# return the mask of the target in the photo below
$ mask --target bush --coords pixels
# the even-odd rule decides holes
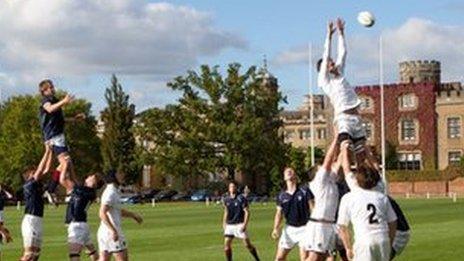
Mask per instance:
[[[396,182],[419,181],[447,181],[452,180],[458,177],[464,177],[464,169],[459,167],[449,167],[444,170],[425,170],[419,171],[397,170],[389,170],[386,172],[387,176],[387,180],[391,182]]]

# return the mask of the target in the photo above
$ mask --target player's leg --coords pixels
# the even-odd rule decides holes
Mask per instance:
[[[309,254],[309,250],[308,252],[304,247],[300,247],[299,250],[300,261],[304,261],[308,258]]]
[[[280,247],[279,246],[276,253],[276,256],[275,260],[278,261],[283,261],[287,260],[287,257],[291,250],[292,249],[287,249]]]
[[[98,260],[101,261],[110,261],[111,259],[111,254],[108,252],[104,250],[102,252],[100,249],[99,258]]]
[[[76,243],[68,243],[69,255],[69,260],[72,261],[79,261],[80,259],[80,255],[83,248],[83,245]]]
[[[115,261],[128,261],[128,250],[126,249],[123,250],[118,252],[115,252],[111,255],[113,255]]]
[[[253,257],[254,257],[256,261],[258,261],[260,260],[258,255],[256,247],[253,245],[248,237],[247,237],[243,239],[243,242],[245,246]]]
[[[98,252],[94,244],[90,243],[85,246],[87,250],[86,253],[87,256],[93,261],[97,261],[99,258]]]
[[[233,236],[228,236],[227,234],[224,238],[224,251],[226,258],[227,261],[231,261],[232,259],[232,248]]]
[[[29,246],[30,247],[26,247],[25,246],[23,255],[20,260],[23,261],[35,261],[39,259],[40,253],[40,249],[39,247]]]

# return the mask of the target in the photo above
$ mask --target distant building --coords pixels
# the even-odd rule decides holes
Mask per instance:
[[[385,136],[388,148],[393,149],[397,169],[419,170],[424,169],[445,169],[449,164],[458,164],[464,154],[463,122],[464,116],[464,95],[461,83],[441,83],[441,74],[440,61],[407,61],[399,64],[399,83],[384,85],[385,125]],[[367,134],[368,144],[373,147],[376,154],[380,154],[381,140],[380,115],[380,87],[377,85],[356,87],[356,91],[361,99],[360,111]],[[310,143],[308,133],[310,133],[309,110],[306,105],[296,111],[285,111],[281,114],[284,121],[285,141],[296,147],[307,147]],[[318,110],[315,101],[315,130],[325,128],[329,135],[321,136],[316,134],[315,145],[325,148],[332,138],[329,131],[333,125],[331,119],[332,109],[327,106],[325,110]],[[316,95],[315,100],[328,102],[326,97],[322,95]]]
[[[311,96],[306,96],[304,104],[296,110],[290,111],[285,111],[281,113],[281,119],[283,120],[284,126],[283,131],[285,142],[291,144],[295,147],[306,149],[311,146],[311,121],[310,116]],[[333,110],[328,99],[325,95],[313,95],[314,115],[314,142],[315,146],[320,148],[325,149],[332,135],[332,112]]]
[[[436,112],[438,116],[438,165],[439,169],[444,169],[449,165],[459,164],[462,157],[463,157],[464,143],[463,131],[464,107],[464,93],[461,83],[448,83],[440,85],[440,89],[437,93],[436,106]]]

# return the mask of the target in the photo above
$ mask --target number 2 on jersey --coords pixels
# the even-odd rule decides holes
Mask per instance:
[[[369,216],[369,224],[378,224],[379,222],[377,218],[375,218],[376,213],[376,209],[375,205],[374,205],[370,203],[367,206],[367,210],[371,212]]]

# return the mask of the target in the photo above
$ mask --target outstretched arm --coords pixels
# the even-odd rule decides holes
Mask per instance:
[[[328,60],[330,59],[331,45],[332,36],[334,32],[334,26],[332,21],[328,23],[326,39],[324,45],[324,50],[322,58],[322,61],[318,75],[318,84],[321,88],[322,87],[326,85],[328,81],[328,73],[327,68]]]
[[[50,102],[46,102],[43,106],[44,110],[48,112],[48,113],[52,113],[58,110],[67,104],[71,103],[73,101],[74,97],[68,94],[66,94],[64,98],[58,102],[53,104]]]
[[[33,177],[35,180],[39,180],[46,172],[47,171],[48,173],[47,165],[49,165],[52,158],[52,153],[51,149],[49,145],[46,145],[45,148],[45,152],[39,164],[39,165],[33,175]]]
[[[345,27],[345,23],[342,19],[338,18],[337,20],[338,38],[338,45],[337,56],[336,65],[338,69],[340,74],[342,74],[344,70],[347,52],[346,49],[345,38],[344,31]]]
[[[337,155],[338,147],[339,147],[337,141],[337,135],[335,132],[334,138],[327,152],[322,165],[323,168],[328,171],[329,171],[333,170],[331,169],[332,165],[336,159]]]

